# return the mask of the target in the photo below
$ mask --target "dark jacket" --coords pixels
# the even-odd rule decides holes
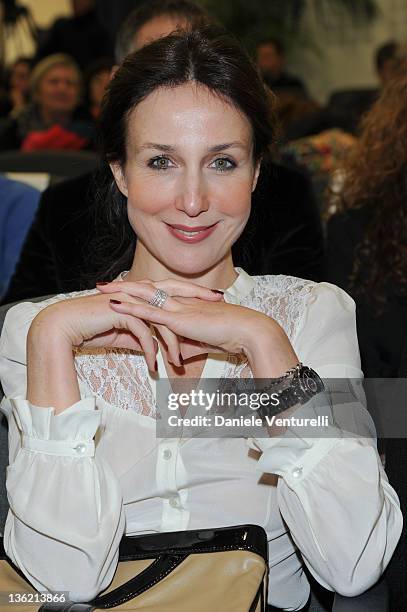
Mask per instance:
[[[49,55],[57,53],[63,53],[72,56],[81,69],[85,69],[90,64],[102,57],[113,57],[113,46],[110,34],[106,27],[99,22],[97,10],[91,10],[84,15],[60,18],[55,21],[43,38],[35,57],[35,64]]]
[[[371,299],[360,295],[352,289],[350,281],[356,250],[364,237],[370,218],[370,209],[366,208],[356,209],[335,215],[328,221],[326,235],[326,253],[324,265],[324,279],[339,286],[352,295],[356,302],[358,335],[362,361],[362,368],[366,377],[376,378],[397,377],[401,361],[402,352],[407,343],[407,297],[400,295],[396,288],[388,284],[386,295],[387,303],[382,313],[378,315]]]
[[[233,248],[235,266],[242,266],[249,274],[286,274],[318,280],[321,274],[323,243],[321,223],[309,180],[297,171],[275,164],[270,171],[263,173],[253,197],[252,213],[244,232]],[[20,259],[3,303],[60,292],[89,288],[89,281],[79,281],[90,266],[86,259],[86,248],[94,232],[94,218],[91,212],[92,196],[92,176],[88,174],[50,187],[43,194],[36,217],[25,242]]]

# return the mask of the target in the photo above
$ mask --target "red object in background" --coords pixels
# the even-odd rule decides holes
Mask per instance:
[[[88,143],[88,139],[87,139],[65,129],[59,125],[55,125],[47,130],[30,132],[23,141],[20,149],[24,151],[29,151],[49,149],[55,149],[76,150],[83,149]]]

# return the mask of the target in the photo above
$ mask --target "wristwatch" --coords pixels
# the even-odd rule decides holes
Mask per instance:
[[[282,412],[297,404],[302,405],[309,401],[310,399],[324,390],[324,383],[318,374],[312,369],[299,363],[280,378],[274,379],[272,383],[265,388],[262,389],[262,393],[275,394],[278,398],[278,404],[273,406],[261,406],[257,411],[260,417],[271,416],[274,414]]]

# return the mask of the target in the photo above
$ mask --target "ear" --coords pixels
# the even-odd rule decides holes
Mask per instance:
[[[253,193],[256,187],[260,171],[261,166],[262,158],[259,158],[255,165],[253,178],[252,185],[252,193]]]
[[[118,162],[110,162],[109,165],[115,180],[117,186],[121,193],[126,197],[128,197],[128,193],[126,180],[122,168],[121,164]]]

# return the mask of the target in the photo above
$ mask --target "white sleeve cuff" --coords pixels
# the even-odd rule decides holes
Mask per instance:
[[[279,475],[283,477],[288,486],[293,489],[303,480],[309,475],[314,468],[330,451],[335,446],[342,441],[338,437],[310,438],[300,438],[285,435],[277,438],[251,439],[248,444],[252,447],[263,452],[258,462],[256,469],[264,473],[271,473]]]
[[[91,397],[82,399],[56,416],[53,407],[39,407],[34,405],[22,398],[17,397],[10,400],[18,427],[22,433],[22,448],[36,452],[43,452],[48,454],[72,456],[94,456],[94,444],[93,439],[101,421],[101,411],[95,409],[95,398]]]

